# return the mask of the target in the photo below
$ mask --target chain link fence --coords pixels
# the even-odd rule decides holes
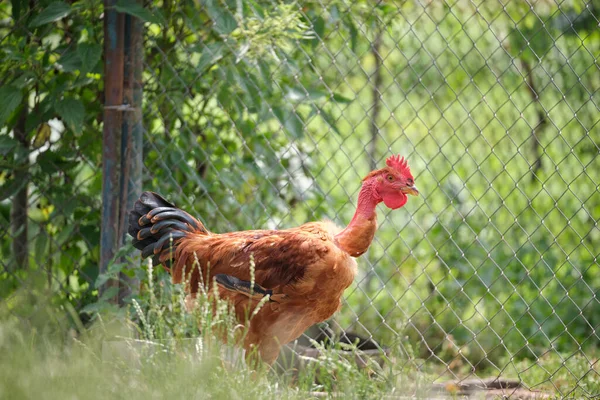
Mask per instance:
[[[352,217],[362,178],[394,152],[407,156],[421,194],[401,210],[378,209],[380,226],[369,252],[360,258],[357,281],[346,291],[342,311],[320,329],[359,334],[383,346],[399,350],[394,362],[426,373],[434,380],[495,377],[515,377],[531,388],[554,389],[559,396],[600,394],[598,334],[600,323],[599,196],[600,3],[596,1],[390,1],[380,2],[314,1],[298,2],[201,0],[141,6],[121,1],[118,10],[145,20],[143,83],[143,188],[161,193],[202,220],[214,232],[267,228],[284,228],[327,217],[344,226]],[[13,192],[2,191],[2,292],[13,302],[28,269],[45,272],[52,290],[79,308],[97,296],[93,284],[98,274],[101,140],[93,95],[100,86],[101,67],[96,22],[87,22],[89,34],[69,32],[68,25],[48,28],[64,35],[55,46],[47,68],[74,81],[61,101],[85,103],[85,116],[80,122],[60,106],[44,115],[44,90],[51,98],[53,81],[47,79],[47,89],[30,86],[26,94],[40,116],[20,132],[36,131],[31,140],[19,136],[19,124],[1,141],[4,158],[20,160],[16,142],[29,154],[24,180],[16,170],[3,173],[3,189],[13,181],[23,183]],[[28,231],[20,230],[17,204],[27,205]],[[12,45],[9,32],[19,24],[2,25],[4,53]],[[29,268],[19,268],[20,243],[27,243]],[[92,6],[72,19],[99,15]],[[40,136],[46,125],[52,128],[48,137]],[[36,9],[27,26],[40,14]]]

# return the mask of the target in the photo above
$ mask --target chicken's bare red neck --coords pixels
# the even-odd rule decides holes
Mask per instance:
[[[358,197],[358,202],[357,209],[351,221],[346,228],[335,236],[335,241],[338,247],[353,257],[357,257],[366,252],[372,241],[377,227],[376,210],[377,204],[383,201],[383,198],[378,194],[373,181],[369,180],[364,182]]]

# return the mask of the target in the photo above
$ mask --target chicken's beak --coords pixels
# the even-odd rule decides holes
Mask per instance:
[[[406,194],[409,194],[414,196],[418,196],[419,194],[419,192],[415,185],[411,186],[407,186],[402,188],[401,191]]]

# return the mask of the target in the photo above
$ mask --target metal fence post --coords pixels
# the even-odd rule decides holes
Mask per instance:
[[[130,15],[125,16],[125,42],[124,51],[125,55],[124,70],[124,102],[130,106],[123,118],[121,148],[121,181],[120,226],[120,244],[124,243],[127,233],[127,214],[135,202],[141,191],[142,183],[142,167],[143,137],[142,114],[141,110],[143,93],[142,88],[143,56],[143,23],[138,19]],[[120,277],[119,302],[122,303],[125,298],[132,293],[138,285],[138,280],[121,272]],[[136,256],[139,260],[140,256],[136,251]]]
[[[141,108],[142,88],[141,84],[142,62],[142,23],[132,16],[115,12],[115,0],[106,0],[104,29],[105,41],[105,99],[103,141],[103,172],[100,274],[106,272],[117,250],[124,242],[127,227],[126,213],[132,206],[141,187],[142,145]],[[123,299],[130,293],[134,282],[121,273],[122,285],[115,281],[108,281],[100,290],[104,292],[113,286],[119,289],[118,297],[114,297],[110,301],[122,303]]]
[[[101,239],[100,273],[106,272],[118,246],[119,238],[119,180],[120,164],[119,159],[120,131],[122,123],[122,113],[119,109],[123,99],[124,48],[124,15],[117,13],[114,8],[116,0],[105,0],[104,31],[105,72],[104,76],[105,88],[105,101],[103,133],[102,168],[102,206]],[[118,287],[118,282],[109,281],[101,288],[101,292],[105,292],[111,287]]]

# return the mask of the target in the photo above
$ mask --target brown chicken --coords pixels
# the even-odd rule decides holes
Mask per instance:
[[[144,258],[152,255],[154,264],[161,264],[171,272],[173,283],[182,283],[185,274],[190,276],[185,288],[194,299],[200,282],[217,282],[220,296],[232,302],[239,322],[250,326],[242,344],[248,354],[256,346],[263,361],[271,365],[277,357],[281,346],[295,340],[310,326],[328,319],[340,308],[342,293],[353,282],[357,266],[354,258],[366,252],[372,241],[377,225],[375,209],[380,201],[393,210],[406,205],[408,194],[419,195],[406,160],[399,156],[392,156],[387,159],[385,168],[373,171],[365,177],[358,198],[358,207],[349,225],[344,230],[327,221],[307,223],[298,227],[284,230],[252,230],[219,234],[208,231],[201,222],[153,192],[143,192],[129,216],[129,233],[133,238],[133,245],[141,250]],[[269,295],[270,299],[250,321],[245,321],[248,311],[253,309],[263,297]],[[255,285],[251,288],[250,261],[252,254],[255,265]]]

